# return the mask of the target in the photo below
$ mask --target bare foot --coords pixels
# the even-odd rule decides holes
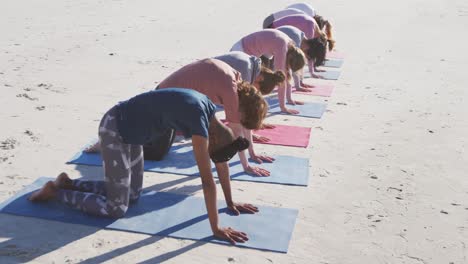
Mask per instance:
[[[68,176],[66,173],[62,172],[63,173],[59,174],[54,182],[56,188],[61,189],[73,189],[72,181]]]
[[[50,200],[54,198],[55,198],[57,190],[53,181],[49,181],[39,190],[33,193],[28,199],[33,202],[42,202]]]
[[[99,141],[95,143],[94,144],[89,146],[83,150],[83,152],[88,153],[97,153],[101,151],[101,149]]]

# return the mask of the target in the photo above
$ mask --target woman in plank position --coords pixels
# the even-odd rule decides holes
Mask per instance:
[[[187,65],[181,68],[170,75],[159,84],[157,89],[163,89],[173,87],[180,87],[195,90],[206,95],[213,102],[224,107],[227,122],[236,137],[242,136],[246,138],[252,143],[252,135],[251,130],[261,128],[268,109],[268,105],[258,90],[247,82],[243,81],[240,73],[222,61],[215,59],[204,59]],[[245,172],[259,176],[269,176],[270,172],[262,168],[251,166],[246,156],[244,151],[240,151],[239,156],[241,164]],[[274,158],[264,155],[257,155],[254,150],[253,144],[250,144],[248,150],[251,159],[258,163],[267,162],[273,162]]]
[[[62,173],[53,181],[49,181],[41,189],[30,196],[30,201],[45,201],[54,199],[86,213],[98,216],[114,218],[120,218],[124,216],[130,204],[138,200],[142,190],[143,173],[144,163],[142,145],[157,138],[167,130],[175,129],[192,138],[193,151],[201,177],[203,190],[209,219],[213,234],[217,237],[234,243],[239,242],[244,242],[249,239],[246,234],[228,227],[224,228],[219,226],[216,196],[216,187],[211,170],[210,158],[214,162],[229,210],[237,214],[241,212],[252,213],[259,212],[255,206],[248,204],[236,203],[232,200],[229,173],[229,168],[227,162],[239,150],[247,148],[249,142],[242,137],[235,140],[231,130],[222,124],[215,116],[216,106],[204,95],[192,90],[174,88],[170,89],[151,91],[138,95],[111,108],[103,117],[99,126],[99,136],[105,176],[104,181],[71,180],[66,173]]]
[[[270,59],[274,58],[274,69],[282,71],[287,77],[288,81],[280,85],[278,91],[278,100],[281,111],[290,114],[298,114],[299,112],[293,109],[288,109],[286,106],[286,101],[291,104],[303,104],[302,102],[293,100],[292,97],[292,91],[287,84],[291,75],[290,71],[296,72],[302,69],[305,64],[305,56],[301,49],[297,48],[292,40],[287,35],[280,31],[273,29],[265,29],[250,34],[244,37],[236,43],[234,45],[231,49],[231,51],[241,51],[258,57],[263,55]]]
[[[317,38],[309,39],[305,37],[305,33],[295,27],[291,26],[281,26],[276,29],[286,34],[290,38],[294,41],[295,45],[301,49],[305,54],[307,58],[310,75],[315,78],[322,78],[314,72],[321,71],[316,68],[318,66],[323,65],[326,55],[326,38],[322,36]],[[313,88],[313,86],[303,83],[303,78],[302,74],[293,74],[294,83],[297,90],[307,92],[312,91],[308,88]]]

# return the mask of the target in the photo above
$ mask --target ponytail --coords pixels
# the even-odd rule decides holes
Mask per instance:
[[[262,66],[260,74],[263,77],[261,81],[259,81],[259,89],[262,95],[265,95],[271,93],[274,88],[278,85],[285,81],[286,77],[284,73],[283,72],[279,70],[275,72],[267,68]]]
[[[317,15],[313,17],[317,23],[318,26],[321,31],[325,31],[326,39],[327,37],[328,48],[330,51],[333,50],[334,47],[336,42],[333,38],[332,30],[333,26],[332,25],[329,21],[324,19],[322,16]]]

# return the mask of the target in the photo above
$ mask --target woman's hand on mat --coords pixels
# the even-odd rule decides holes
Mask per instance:
[[[254,155],[250,155],[250,158],[254,161],[260,164],[264,161],[270,163],[272,163],[275,159],[271,157],[263,155],[258,155],[252,154]]]
[[[293,100],[287,102],[290,104],[295,105],[302,105],[305,103],[303,101]]]
[[[303,87],[308,88],[313,88],[316,86],[308,84],[301,82],[301,84],[299,84]]]
[[[241,213],[245,213],[254,214],[258,212],[260,212],[259,211],[257,207],[251,204],[243,203],[233,203],[232,205],[228,206],[228,209],[236,215],[238,215]]]
[[[269,171],[259,167],[255,167],[248,165],[244,170],[246,173],[256,175],[254,176],[259,176],[266,177],[270,176],[270,172]]]
[[[292,109],[284,108],[286,109],[282,109],[282,112],[289,114],[299,114],[299,111]]]
[[[271,124],[263,123],[261,129],[272,129],[276,127],[276,126]]]
[[[298,87],[300,88],[296,88],[296,91],[301,92],[312,92],[312,89],[303,87]]]
[[[322,79],[324,78],[320,75],[314,74],[310,75],[314,78],[318,79]]]
[[[246,233],[238,231],[235,230],[230,227],[226,227],[228,228],[217,228],[217,229],[213,231],[215,237],[220,238],[220,239],[229,241],[230,243],[234,245],[235,245],[237,241],[239,243],[243,243],[249,240]]]
[[[265,143],[269,141],[271,140],[267,137],[262,136],[254,134],[252,134],[253,141],[259,143]]]

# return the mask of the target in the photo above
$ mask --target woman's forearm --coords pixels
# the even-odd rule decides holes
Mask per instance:
[[[223,163],[217,163],[215,164],[218,176],[224,195],[226,203],[228,206],[232,206],[233,202],[231,188],[230,182],[229,167],[226,161]]]
[[[284,81],[283,83],[279,85],[278,90],[278,99],[281,110],[284,111],[286,110],[285,95],[286,97],[286,84]]]
[[[241,124],[237,123],[229,123],[229,127],[232,129],[233,133],[236,138],[240,136],[243,137],[244,137],[243,130],[244,132],[244,129]],[[239,151],[238,153],[241,164],[243,166],[244,170],[249,166],[248,160],[246,156],[245,151]]]
[[[296,89],[302,88],[301,87],[301,77],[299,73],[297,72],[296,72],[292,74],[294,82],[294,85]]]
[[[205,200],[205,204],[207,209],[208,216],[211,228],[214,231],[218,229],[219,227],[219,220],[217,206],[217,202],[216,185],[212,177],[211,179],[207,180],[202,180],[202,186]]]
[[[312,60],[308,60],[308,66],[311,77],[314,75],[315,75],[315,68],[314,61]]]

